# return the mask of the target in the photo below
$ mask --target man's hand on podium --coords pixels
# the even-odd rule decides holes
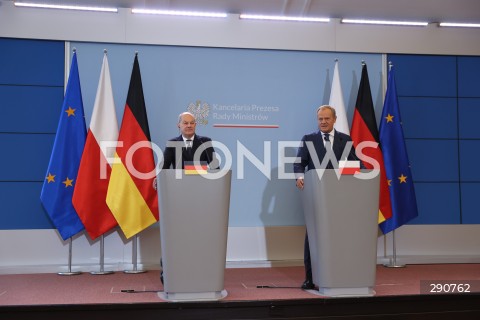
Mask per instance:
[[[298,178],[296,181],[296,186],[301,190],[303,190],[304,184],[304,179],[302,178]]]

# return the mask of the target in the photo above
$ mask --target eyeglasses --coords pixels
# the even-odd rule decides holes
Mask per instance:
[[[189,122],[184,121],[184,122],[181,123],[186,126],[188,125],[192,125],[192,126],[196,124],[196,122],[195,121]]]

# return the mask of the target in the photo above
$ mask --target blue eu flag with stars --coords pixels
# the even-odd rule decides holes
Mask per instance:
[[[379,137],[384,159],[386,174],[389,187],[392,207],[392,217],[383,222],[379,226],[384,234],[396,229],[414,218],[418,215],[416,199],[413,182],[404,138],[400,114],[393,67],[392,67],[388,75],[388,79],[387,90],[379,130]]]
[[[75,210],[72,204],[72,198],[80,162],[86,138],[86,129],[79,77],[76,53],[74,53],[67,85],[53,148],[45,178],[41,192],[40,199],[51,220],[64,240],[68,239],[84,229],[84,227]]]

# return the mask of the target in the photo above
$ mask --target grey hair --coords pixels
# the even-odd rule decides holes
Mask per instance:
[[[334,118],[336,118],[336,111],[332,106],[328,105],[323,105],[317,108],[317,115],[319,111],[322,110],[326,109],[331,110],[332,113]]]
[[[195,120],[196,122],[196,119],[194,115],[190,112],[183,112],[179,114],[178,118],[178,122],[179,124],[182,120],[182,117],[185,115],[191,115]]]

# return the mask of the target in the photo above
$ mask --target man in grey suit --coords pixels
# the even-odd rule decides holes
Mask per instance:
[[[305,170],[322,169],[317,166],[322,163],[327,153],[327,148],[331,148],[337,161],[341,160],[342,155],[347,143],[352,140],[350,136],[341,132],[334,130],[334,125],[336,121],[336,113],[334,108],[324,104],[317,109],[317,118],[319,131],[309,134],[303,136],[302,143],[297,152],[297,158],[298,162],[294,164],[294,172],[296,176],[296,185],[301,191],[304,186],[304,181],[303,177]],[[304,260],[306,279],[302,285],[302,289],[315,289],[315,284],[313,283],[311,262],[308,238],[308,234],[306,234],[304,248]],[[348,160],[358,160],[353,147],[348,155]],[[307,144],[313,145],[318,161],[310,153],[308,149]],[[330,159],[324,169],[334,169]]]

